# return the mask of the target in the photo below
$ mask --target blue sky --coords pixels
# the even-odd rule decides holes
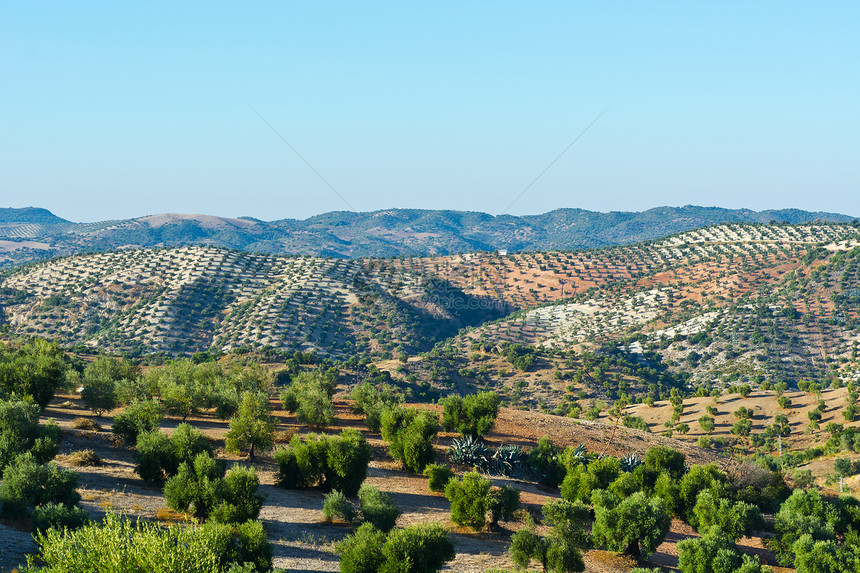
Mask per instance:
[[[0,207],[42,206],[72,220],[85,221],[132,217],[162,212],[189,212],[277,219],[348,208],[255,114],[264,116],[357,211],[402,207],[473,210],[499,214],[603,109],[607,112],[509,211],[526,215],[568,206],[605,211],[691,204],[756,209],[793,207],[860,215],[860,9],[858,2],[786,2],[774,2],[371,2],[201,2],[93,3],[3,2],[0,22]]]

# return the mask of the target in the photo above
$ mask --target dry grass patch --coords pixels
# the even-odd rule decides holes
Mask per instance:
[[[61,459],[70,465],[77,467],[98,467],[103,465],[102,459],[91,449],[86,449],[84,450],[79,450],[64,456]]]
[[[94,431],[102,431],[103,427],[97,422],[89,418],[79,417],[74,419],[72,423],[72,427],[76,429]]]

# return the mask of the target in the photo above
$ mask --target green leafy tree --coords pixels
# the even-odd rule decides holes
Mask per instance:
[[[498,413],[500,398],[495,392],[482,392],[462,397],[458,395],[450,396],[442,400],[443,410],[442,426],[447,431],[456,430],[464,436],[478,437],[487,435],[493,428]]]
[[[280,397],[285,409],[296,414],[299,423],[318,428],[323,428],[331,425],[334,421],[334,408],[331,400],[335,389],[335,384],[322,373],[305,371],[297,375],[286,389],[282,391]]]
[[[43,425],[39,425],[40,411],[39,406],[31,401],[18,399],[0,400],[0,474],[18,455],[30,452],[38,463],[44,463],[54,458],[59,450],[59,427],[51,421]]]
[[[53,398],[56,391],[64,385],[69,368],[65,353],[57,344],[48,342],[42,339],[36,339],[17,350],[11,350],[6,347],[0,349],[0,391],[23,398],[31,397],[43,410]]]
[[[157,431],[164,417],[164,408],[159,401],[151,399],[140,401],[134,401],[121,412],[114,416],[112,430],[114,434],[122,438],[126,444],[135,444],[139,435],[143,433]]]
[[[461,525],[467,525],[477,531],[482,529],[486,523],[486,517],[490,507],[489,493],[492,486],[491,482],[476,472],[466,472],[461,481],[455,480],[450,480],[445,487],[446,498],[451,502],[451,520]]]
[[[684,454],[671,448],[663,446],[656,446],[649,449],[646,453],[644,465],[660,473],[667,473],[675,480],[679,480],[684,474],[686,470]]]
[[[548,503],[543,507],[544,521],[552,527],[546,536],[542,536],[535,532],[533,523],[518,530],[512,535],[510,550],[513,561],[521,568],[527,568],[532,560],[540,562],[545,572],[562,573],[579,573],[585,568],[581,550],[591,544],[586,528],[590,521],[590,509],[580,502],[571,502],[563,499]]]
[[[595,503],[595,521],[592,534],[596,543],[604,545],[610,550],[638,557],[651,555],[665,538],[671,524],[670,515],[660,497],[647,497],[644,492],[637,492],[618,503],[606,505]]]
[[[178,511],[187,512],[203,520],[210,516],[217,521],[227,523],[240,523],[257,517],[262,506],[262,497],[257,492],[259,481],[253,469],[235,467],[226,473],[226,465],[223,461],[214,459],[206,453],[196,455],[192,463],[183,462],[180,466],[177,474],[167,480],[164,490],[165,498],[169,507]]]
[[[438,431],[438,418],[434,413],[413,408],[396,407],[387,409],[383,414],[382,421],[382,436],[389,444],[389,453],[396,460],[400,461],[405,470],[415,473],[422,472],[426,465],[433,462],[435,458],[433,443]]]
[[[678,542],[677,546],[679,557],[679,568],[682,573],[770,573],[770,568],[762,566],[750,556],[742,554],[736,549],[734,543],[726,537],[715,535],[707,535],[700,538],[689,538]]]
[[[277,422],[270,412],[268,395],[263,392],[246,392],[242,394],[237,415],[230,421],[229,428],[225,440],[225,450],[230,453],[239,453],[247,448],[249,449],[249,460],[254,461],[256,449],[267,451],[272,448],[274,441],[274,434]]]
[[[0,504],[5,515],[20,516],[28,513],[32,508],[49,503],[55,503],[75,506],[81,498],[76,489],[79,475],[75,472],[61,468],[54,463],[42,464],[29,452],[16,458],[14,462],[3,470],[0,486]]]
[[[764,529],[764,522],[760,510],[757,506],[740,501],[736,502],[723,498],[716,498],[710,490],[704,490],[698,495],[691,519],[691,523],[699,533],[705,535],[712,531],[735,541],[744,536],[751,537],[753,531]]]

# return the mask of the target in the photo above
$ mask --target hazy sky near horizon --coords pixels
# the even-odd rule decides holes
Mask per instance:
[[[640,210],[662,205],[697,205],[759,209],[792,207],[860,215],[860,3],[855,1],[575,2],[169,2],[3,2],[0,23],[0,207],[41,206],[76,222],[115,219],[165,212],[203,213],[264,219],[299,218],[349,207],[257,116],[257,111],[358,211],[398,207],[471,210],[500,214],[603,110],[607,112],[509,209],[512,214],[534,214],[568,206],[596,210]]]

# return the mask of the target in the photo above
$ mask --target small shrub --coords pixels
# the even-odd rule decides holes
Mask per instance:
[[[456,430],[464,436],[480,437],[486,435],[493,428],[498,413],[500,398],[495,392],[481,392],[466,397],[456,396],[450,396],[442,400],[443,410],[442,426],[447,431]]]
[[[331,400],[336,386],[321,373],[317,372],[301,372],[296,376],[288,387],[282,391],[280,397],[285,410],[297,413],[297,422],[316,428],[323,428],[331,425],[334,421],[334,408]]]
[[[336,551],[340,557],[340,573],[378,573],[385,562],[385,558],[382,553],[382,549],[386,541],[386,535],[378,530],[371,523],[364,523],[355,532],[336,545]]]
[[[431,491],[439,493],[444,491],[447,484],[455,475],[453,471],[448,465],[442,464],[429,464],[424,470],[423,474],[428,477],[428,487]]]
[[[501,487],[492,487],[488,495],[489,503],[488,502],[491,518],[491,524],[494,526],[498,524],[499,520],[510,521],[515,513],[520,507],[520,491],[512,486],[505,485]]]
[[[566,472],[562,457],[562,450],[553,444],[552,440],[548,436],[544,436],[538,442],[537,446],[530,451],[528,457],[528,462],[533,471],[540,476],[543,482],[551,486],[558,486],[563,482]]]
[[[332,522],[335,518],[350,524],[356,519],[356,513],[354,505],[340,492],[335,490],[324,495],[323,514],[326,522]]]
[[[363,485],[358,494],[363,521],[371,523],[380,531],[387,532],[393,528],[397,519],[401,513],[395,505],[388,494],[380,491],[377,487],[369,485]]]
[[[28,571],[51,573],[75,571],[97,571],[101,573],[123,573],[127,571],[170,571],[188,573],[226,573],[230,571],[271,571],[272,550],[260,522],[249,522],[234,526],[211,522],[200,526],[176,525],[165,527],[144,520],[136,521],[109,513],[103,521],[89,523],[69,533],[52,528],[36,538],[41,550],[38,555],[28,557]],[[36,568],[36,560],[45,566]]]
[[[32,454],[37,462],[44,463],[54,458],[59,450],[59,427],[50,420],[44,425],[38,424],[41,412],[38,405],[31,401],[18,399],[8,400],[0,400],[0,473],[20,455],[28,452]]]
[[[445,488],[445,496],[451,503],[451,520],[461,525],[467,525],[477,531],[482,529],[486,523],[487,513],[490,508],[491,501],[489,497],[491,482],[476,472],[466,472],[461,481],[453,480],[449,481]]]
[[[329,437],[326,441],[326,463],[324,474],[326,487],[339,490],[348,496],[356,495],[366,477],[369,463],[372,458],[372,449],[364,437],[359,431],[352,429],[344,429],[339,437]]]
[[[455,556],[454,546],[449,537],[448,531],[438,524],[412,526],[392,531],[382,548],[382,554],[385,560],[379,569],[380,573],[433,573],[439,570],[445,562],[452,560]]]
[[[50,502],[44,505],[38,506],[33,510],[32,529],[34,533],[43,533],[50,528],[59,529],[66,528],[70,530],[76,529],[89,523],[89,516],[85,510],[76,506]]]
[[[134,456],[136,463],[135,470],[144,481],[154,483],[160,482],[170,476],[175,474],[178,469],[179,463],[169,437],[165,433],[156,431],[138,434]]]

